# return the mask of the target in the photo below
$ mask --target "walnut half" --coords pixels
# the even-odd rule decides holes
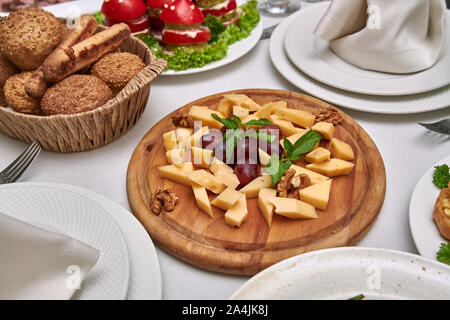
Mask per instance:
[[[163,207],[166,212],[170,212],[174,210],[178,202],[179,198],[176,193],[172,190],[168,189],[163,189],[159,186],[153,195],[152,194],[151,201],[151,210],[155,215],[159,215],[162,211]]]
[[[311,185],[311,181],[308,175],[304,174],[296,175],[296,171],[294,169],[290,169],[285,172],[285,174],[277,184],[276,187],[277,192],[277,196],[280,197],[299,199],[299,191],[302,189],[307,187]]]
[[[172,118],[172,122],[175,126],[180,127],[190,128],[194,128],[194,120],[191,116],[187,114],[182,114],[184,115],[174,116]]]

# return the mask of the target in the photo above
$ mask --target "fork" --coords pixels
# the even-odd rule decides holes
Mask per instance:
[[[428,124],[420,123],[419,124],[428,129],[442,134],[446,134],[450,135],[450,117],[449,119],[445,119],[441,121],[433,123]]]
[[[29,147],[16,159],[4,170],[0,174],[0,184],[13,183],[17,181],[23,174],[31,164],[38,155],[41,150],[41,148],[35,141],[29,145]]]

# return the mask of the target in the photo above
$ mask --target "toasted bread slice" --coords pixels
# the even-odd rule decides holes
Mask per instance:
[[[442,190],[436,202],[435,208],[433,214],[433,218],[441,234],[445,239],[450,240],[450,182],[449,187]]]

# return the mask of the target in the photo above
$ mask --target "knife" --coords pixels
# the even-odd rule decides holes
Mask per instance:
[[[279,24],[275,24],[275,25],[268,27],[264,29],[260,38],[260,40],[262,40],[269,39],[274,31],[278,25]]]

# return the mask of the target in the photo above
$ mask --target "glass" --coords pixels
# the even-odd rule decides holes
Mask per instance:
[[[301,6],[300,0],[264,0],[258,7],[261,14],[273,17],[284,17],[289,15],[299,10]]]

